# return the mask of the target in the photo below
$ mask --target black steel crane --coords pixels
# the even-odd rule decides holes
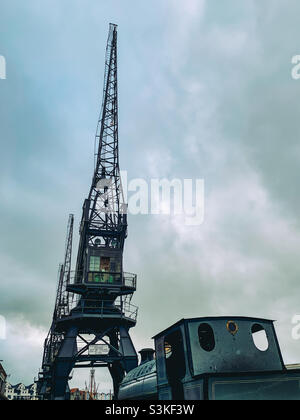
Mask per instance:
[[[49,339],[54,336],[60,337],[56,352],[50,362],[50,367],[46,373],[42,369],[41,378],[48,372],[47,381],[48,392],[45,392],[45,386],[40,388],[40,397],[50,399],[68,399],[68,381],[73,368],[84,368],[107,367],[111,374],[114,387],[114,395],[117,396],[120,383],[126,373],[138,365],[138,358],[129,334],[129,329],[136,325],[137,307],[131,304],[131,299],[136,287],[136,275],[123,272],[123,251],[125,239],[127,235],[127,206],[124,201],[119,165],[117,55],[117,25],[110,24],[106,53],[102,110],[99,119],[96,134],[97,151],[92,182],[88,198],[84,201],[80,232],[80,238],[75,272],[70,272],[62,287],[66,291],[67,300],[61,300],[59,289],[56,304],[56,318],[53,322]],[[71,304],[68,297],[71,293],[75,298]]]
[[[52,319],[52,323],[44,344],[44,349],[42,365],[42,369],[39,375],[38,386],[38,392],[45,399],[50,397],[52,374],[53,376],[53,362],[59,351],[63,338],[62,332],[56,332],[56,324],[59,319],[69,314],[70,307],[72,296],[67,290],[67,287],[70,281],[71,269],[72,247],[74,219],[74,215],[70,214],[68,222],[66,241],[65,249],[64,264],[59,264],[58,277],[58,282],[55,305]]]

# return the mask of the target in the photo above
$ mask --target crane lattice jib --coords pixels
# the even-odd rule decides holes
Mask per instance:
[[[105,236],[105,231],[110,232],[110,236],[114,232],[124,232],[126,229],[126,212],[127,206],[125,205],[120,175],[119,162],[118,118],[118,90],[117,67],[117,29],[116,25],[111,24],[107,43],[102,107],[98,123],[96,134],[97,155],[95,161],[95,169],[93,180],[88,199],[89,203],[89,228],[95,235],[97,230],[102,232],[100,236]],[[114,246],[112,239],[109,243]],[[110,240],[106,239],[107,245]]]

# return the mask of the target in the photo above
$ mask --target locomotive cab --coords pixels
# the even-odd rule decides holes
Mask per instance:
[[[155,360],[143,364],[127,374],[120,387],[119,399],[200,400],[300,400],[300,369],[286,369],[282,357],[273,322],[265,319],[240,317],[211,317],[203,318],[183,319],[155,336]]]
[[[216,318],[199,318],[182,320],[154,337],[156,350],[158,399],[167,400],[181,399],[186,400],[221,399],[285,399],[299,399],[300,372],[288,373],[284,365],[274,326],[272,321],[261,319],[237,317],[229,318],[220,317]]]

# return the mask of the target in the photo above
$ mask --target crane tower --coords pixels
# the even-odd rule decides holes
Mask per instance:
[[[57,338],[55,349],[47,360],[44,359],[38,382],[41,398],[55,400],[68,399],[68,381],[74,368],[86,368],[107,367],[112,377],[115,399],[118,394],[119,385],[125,374],[138,365],[137,355],[128,331],[136,324],[137,308],[131,304],[131,298],[136,289],[136,275],[123,272],[123,252],[127,231],[127,206],[124,200],[121,181],[119,161],[118,113],[117,34],[117,26],[110,23],[106,52],[103,95],[103,102],[96,133],[97,150],[93,178],[88,196],[83,205],[78,251],[75,272],[69,270],[67,275],[63,275],[58,290],[55,314],[50,332],[45,344],[45,352],[49,351],[49,343],[53,337]],[[70,268],[69,252],[64,265]],[[65,274],[65,269],[60,268]]]

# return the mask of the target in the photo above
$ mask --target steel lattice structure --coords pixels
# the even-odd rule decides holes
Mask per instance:
[[[45,344],[44,360],[38,383],[40,396],[44,399],[68,399],[68,382],[72,369],[78,368],[108,367],[113,380],[115,398],[117,397],[120,383],[126,372],[137,366],[137,355],[129,334],[129,329],[136,324],[137,310],[130,302],[136,287],[136,275],[123,272],[123,251],[125,239],[127,235],[127,206],[124,202],[119,165],[118,113],[117,44],[117,25],[110,24],[106,53],[102,110],[99,119],[96,134],[97,151],[92,182],[88,198],[84,201],[82,218],[80,226],[80,238],[75,272],[71,272],[72,235],[67,236],[67,242],[64,265],[60,268],[57,295],[52,325]],[[73,218],[69,223],[68,233],[73,229]]]
[[[84,203],[82,223],[81,224],[81,239],[78,253],[77,264],[77,273],[82,272],[84,259],[83,254],[87,240],[90,245],[94,245],[96,240],[107,246],[116,247],[123,249],[127,230],[127,216],[126,218],[127,206],[124,202],[124,198],[121,181],[119,163],[118,115],[118,90],[117,67],[117,26],[111,24],[108,39],[106,51],[103,97],[102,108],[98,122],[96,133],[96,144],[98,149],[95,161],[95,169],[88,199]],[[81,277],[76,280],[81,282]]]
[[[72,248],[73,236],[74,216],[72,213],[69,217],[65,250],[64,264],[61,264],[59,270],[59,278],[56,298],[54,314],[53,318],[55,321],[69,314],[70,306],[70,299],[69,292],[67,292],[67,288],[70,282],[71,270]]]
[[[58,283],[54,310],[51,327],[44,344],[44,349],[42,367],[43,374],[39,383],[40,392],[45,397],[48,395],[51,384],[51,379],[53,362],[59,351],[64,336],[56,331],[56,324],[59,319],[69,314],[70,306],[70,294],[67,290],[67,287],[70,282],[73,234],[74,216],[72,213],[69,217],[67,231],[64,262],[63,264],[59,264],[58,275]]]

